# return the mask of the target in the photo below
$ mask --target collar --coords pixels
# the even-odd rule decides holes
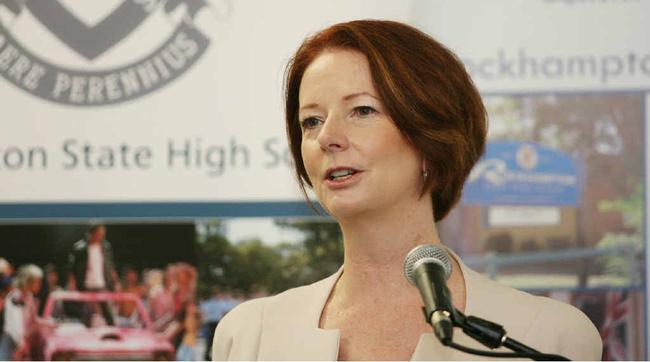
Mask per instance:
[[[264,309],[262,321],[258,360],[338,360],[340,331],[335,329],[319,329],[320,318],[326,303],[337,281],[343,272],[343,266],[337,272],[325,279],[310,285],[290,290],[273,298],[269,298]],[[420,338],[412,356],[412,360],[453,359],[458,359],[458,352],[442,345],[432,333],[423,333]],[[465,307],[465,314],[471,314],[476,313],[471,293],[473,289],[470,285],[474,282],[473,273],[450,248],[445,247],[449,254],[457,261],[465,283],[466,302]],[[466,337],[459,332],[460,341]]]
[[[343,271],[342,266],[337,272],[327,278],[307,286],[293,289],[281,294],[274,298],[269,298],[264,309],[261,328],[260,347],[257,358],[259,360],[337,360],[338,355],[340,331],[336,330],[319,328],[320,316],[332,290]]]

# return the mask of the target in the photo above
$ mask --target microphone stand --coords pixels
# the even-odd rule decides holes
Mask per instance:
[[[514,339],[508,337],[504,327],[496,323],[480,318],[473,316],[466,316],[454,308],[453,312],[449,314],[455,327],[461,328],[465,334],[491,349],[502,347],[507,348],[515,352],[498,352],[478,350],[457,344],[450,338],[440,341],[445,345],[467,353],[485,356],[503,358],[528,358],[538,361],[546,360],[559,361],[569,361],[569,359],[560,355],[542,353]],[[428,324],[432,324],[429,319]]]

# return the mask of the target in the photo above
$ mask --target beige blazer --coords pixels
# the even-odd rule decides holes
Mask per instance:
[[[275,296],[251,300],[241,304],[223,318],[216,329],[212,350],[212,360],[337,360],[339,348],[339,330],[327,330],[319,328],[320,315],[331,292],[342,271],[342,267],[337,273],[313,284],[288,290]],[[574,360],[601,360],[602,344],[598,331],[587,317],[579,310],[572,306],[549,298],[534,296],[497,283],[470,269],[457,258],[467,287],[465,314],[480,317],[503,325],[509,336],[542,352],[560,354]],[[471,355],[452,349],[441,344],[431,332],[420,336],[411,360],[488,360],[492,358]],[[453,341],[460,344],[481,349],[487,349],[456,328]]]

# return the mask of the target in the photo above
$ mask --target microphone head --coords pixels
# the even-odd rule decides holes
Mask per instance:
[[[404,270],[406,278],[412,285],[416,285],[415,280],[415,270],[417,266],[423,263],[437,263],[443,267],[446,280],[450,277],[452,268],[448,253],[441,247],[430,244],[423,244],[412,249],[407,255],[404,262]]]

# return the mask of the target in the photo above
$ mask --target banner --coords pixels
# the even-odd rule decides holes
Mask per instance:
[[[0,167],[0,218],[17,219],[87,217],[165,217],[182,218],[245,215],[259,216],[309,214],[293,175],[284,129],[282,77],[288,60],[305,36],[330,24],[356,18],[375,17],[407,21],[411,5],[380,1],[368,9],[363,1],[340,1],[309,4],[298,2],[137,0],[94,2],[0,0]],[[296,17],[288,14],[311,14]]]

